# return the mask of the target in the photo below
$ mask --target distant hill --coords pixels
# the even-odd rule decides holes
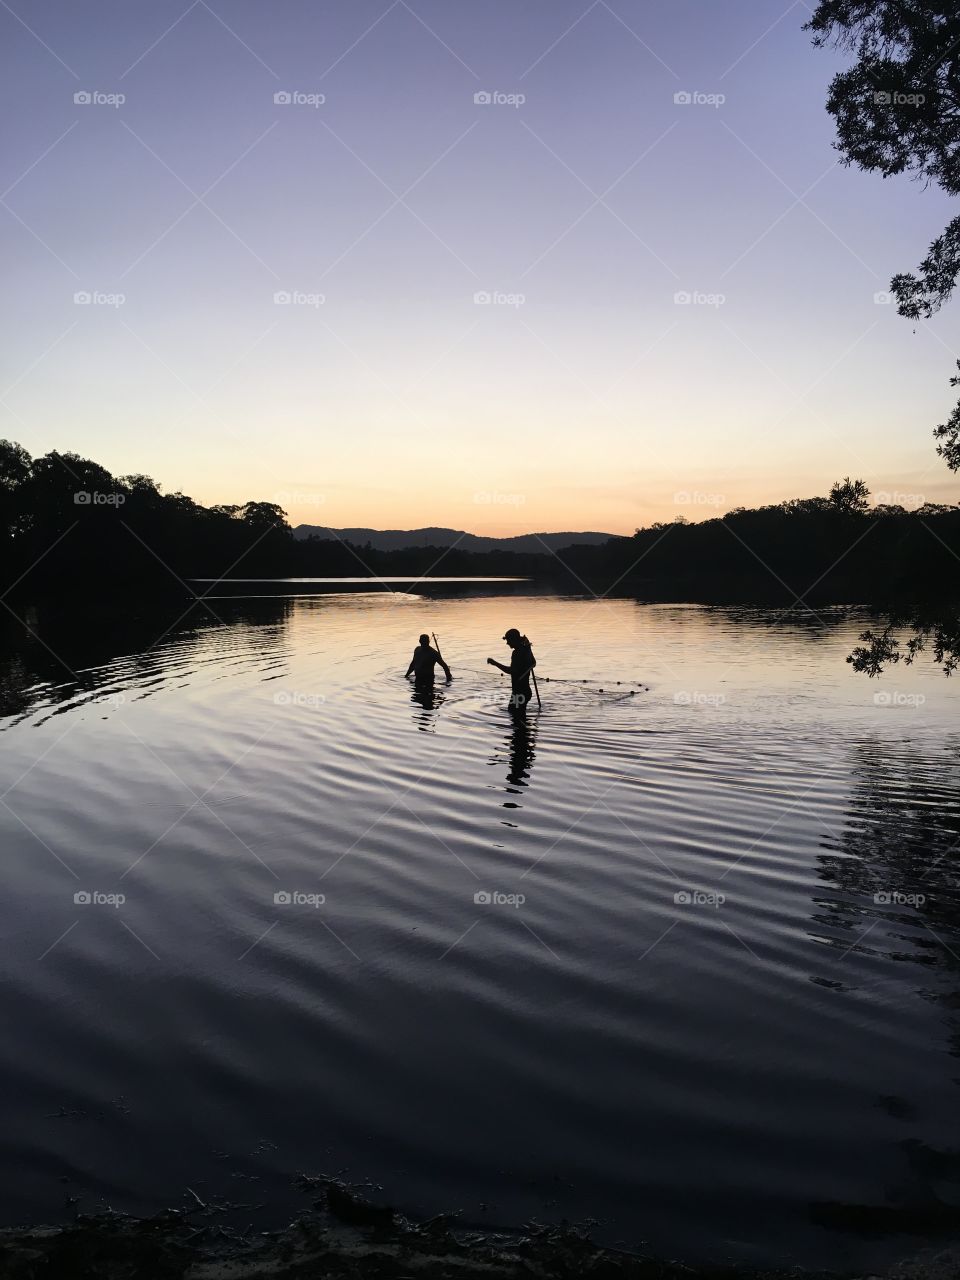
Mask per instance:
[[[433,527],[410,530],[379,530],[367,528],[344,528],[335,530],[315,525],[301,524],[294,529],[294,536],[301,540],[313,536],[326,540],[337,539],[361,546],[369,544],[376,550],[389,551],[427,547],[445,548],[456,545],[458,549],[470,552],[511,551],[521,553],[542,553],[561,550],[575,544],[600,545],[616,536],[608,533],[592,532],[535,533],[503,538],[478,536],[458,530]]]

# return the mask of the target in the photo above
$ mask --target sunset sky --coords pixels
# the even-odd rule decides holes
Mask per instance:
[[[678,0],[154,0],[150,3],[13,0],[0,6],[3,118],[0,221],[6,308],[0,372],[0,432],[35,453],[74,449],[119,473],[142,472],[203,502],[280,501],[295,522],[388,528],[441,524],[492,535],[551,529],[629,532],[639,524],[817,493],[848,473],[904,503],[957,500],[958,483],[936,456],[931,429],[949,415],[959,309],[914,326],[881,298],[894,272],[914,269],[955,208],[945,197],[906,178],[886,181],[839,166],[824,97],[841,55],[811,47],[804,2]]]

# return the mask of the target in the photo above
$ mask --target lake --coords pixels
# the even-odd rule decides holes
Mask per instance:
[[[548,596],[520,584],[446,585],[441,590],[337,592],[118,612],[35,607],[23,613],[34,634],[8,633],[0,662],[6,1033],[0,1045],[7,1112],[1,1153],[6,1222],[56,1220],[105,1206],[143,1214],[183,1201],[188,1186],[264,1229],[305,1205],[290,1181],[299,1170],[381,1186],[371,1194],[419,1216],[460,1209],[463,1223],[593,1220],[597,1240],[689,1260],[868,1268],[917,1251],[958,1200],[960,688],[925,661],[870,682],[843,661],[865,621],[838,610],[792,613]],[[500,637],[509,625],[528,634],[537,656],[543,709],[516,723],[505,709],[508,682],[484,660],[509,656]],[[420,631],[436,632],[455,679],[421,695],[402,677]]]

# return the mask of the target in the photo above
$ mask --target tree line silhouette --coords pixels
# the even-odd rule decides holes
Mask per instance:
[[[881,606],[942,602],[955,578],[960,548],[960,507],[928,503],[911,512],[898,505],[871,506],[864,482],[847,480],[835,484],[828,496],[793,499],[752,509],[736,508],[723,515],[693,523],[681,518],[638,530],[632,539],[619,540],[597,549],[609,572],[627,574],[633,585],[669,586],[673,598],[708,599],[764,603],[856,603]],[[595,559],[592,548],[577,547],[564,555],[573,568],[586,573]]]
[[[22,597],[80,592],[107,596],[140,591],[206,591],[198,579],[389,575],[528,575],[568,590],[626,593],[649,599],[742,603],[796,607],[852,602],[872,606],[926,627],[929,640],[938,624],[950,650],[960,556],[960,508],[929,503],[912,512],[895,505],[871,506],[865,483],[848,478],[834,485],[828,495],[733,511],[694,523],[683,518],[657,523],[599,545],[575,544],[557,553],[469,552],[458,548],[422,547],[385,551],[331,539],[295,539],[285,513],[277,504],[260,501],[205,507],[182,493],[165,494],[150,477],[140,474],[115,477],[104,466],[73,453],[52,452],[34,459],[18,444],[0,440],[0,538],[4,546],[0,591]],[[897,660],[889,633],[873,658]]]

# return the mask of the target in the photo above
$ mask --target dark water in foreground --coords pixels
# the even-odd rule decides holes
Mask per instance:
[[[898,1231],[920,1211],[932,1222],[958,1195],[959,686],[924,667],[869,682],[843,664],[859,624],[839,618],[581,600],[342,595],[288,600],[213,602],[217,614],[115,620],[29,615],[40,640],[29,639],[0,661],[4,991],[0,1070],[6,1107],[0,1162],[8,1222],[63,1217],[65,1196],[142,1213],[179,1201],[185,1187],[266,1209],[240,1214],[265,1226],[302,1204],[288,1180],[299,1169],[382,1183],[384,1198],[421,1215],[459,1207],[466,1223],[597,1218],[597,1238],[691,1259],[866,1267],[919,1250],[924,1239]],[[597,678],[610,692],[544,682],[544,711],[518,730],[505,711],[502,678],[483,663],[510,624],[532,636],[543,676]],[[419,631],[436,629],[456,681],[419,703],[402,675]],[[124,895],[123,903],[75,901],[75,894]],[[629,698],[614,678],[650,686]]]

